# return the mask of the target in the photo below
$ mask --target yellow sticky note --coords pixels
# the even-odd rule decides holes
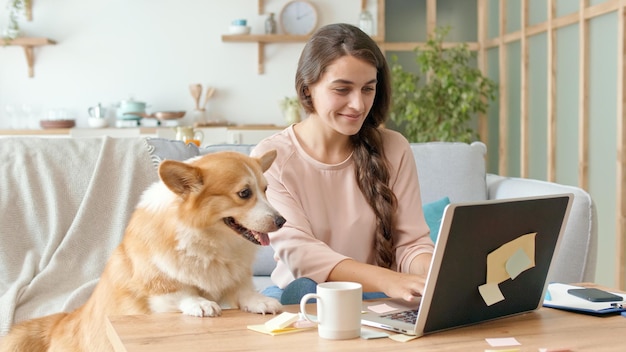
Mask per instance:
[[[268,321],[264,325],[267,330],[272,331],[283,329],[289,326],[295,322],[299,319],[299,314],[295,313],[284,312],[279,315]]]
[[[488,306],[492,305],[505,299],[502,293],[499,288],[498,283],[486,283],[486,284],[479,286],[478,289],[483,299]]]
[[[486,283],[500,283],[512,277],[510,275],[507,271],[506,265],[510,258],[520,249],[526,254],[530,261],[528,268],[535,266],[535,239],[536,233],[528,233],[530,234],[523,235],[503,245],[487,255],[487,274]]]
[[[260,324],[258,325],[249,325],[246,327],[250,330],[274,336],[279,335],[307,330],[310,328],[301,328],[289,327],[281,329],[271,331],[266,328],[264,324]]]

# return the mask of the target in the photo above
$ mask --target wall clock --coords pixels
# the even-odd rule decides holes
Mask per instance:
[[[282,29],[284,33],[292,35],[307,35],[312,33],[317,26],[318,14],[316,9],[311,2],[304,0],[293,0],[284,5],[280,13],[279,20]]]

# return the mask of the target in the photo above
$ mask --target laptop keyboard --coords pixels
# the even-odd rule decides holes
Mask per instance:
[[[382,317],[390,319],[395,320],[406,322],[410,324],[415,324],[417,317],[418,309],[414,309],[416,310],[410,310],[382,315]]]

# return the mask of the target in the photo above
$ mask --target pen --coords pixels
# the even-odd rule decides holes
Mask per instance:
[[[570,352],[572,351],[568,348],[539,348],[539,352]]]

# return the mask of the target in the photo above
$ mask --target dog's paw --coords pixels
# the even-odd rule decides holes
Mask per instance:
[[[251,298],[245,302],[241,302],[240,309],[244,311],[255,313],[263,313],[261,314],[270,313],[275,314],[281,312],[283,308],[279,301],[273,298],[265,296],[259,294]]]
[[[222,311],[221,307],[215,302],[205,299],[201,297],[189,297],[181,302],[180,307],[182,313],[187,315],[201,317],[209,317],[220,316]]]

